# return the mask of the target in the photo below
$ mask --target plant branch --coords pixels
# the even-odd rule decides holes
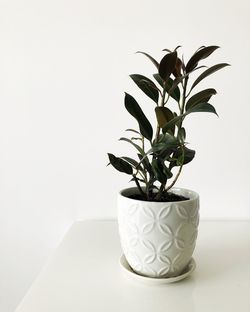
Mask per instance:
[[[163,90],[162,97],[160,105],[160,107],[163,107],[165,103],[164,104],[165,100],[166,91],[165,86],[165,82],[164,80],[163,86]],[[156,136],[155,137],[156,142],[159,141],[160,129],[159,124],[157,124]]]
[[[137,187],[139,191],[143,198],[147,197],[144,195],[146,195],[143,191],[141,187],[135,174],[133,174],[133,177]]]
[[[184,80],[183,90],[182,101],[180,107],[180,115],[184,114],[185,103],[186,97],[186,93],[188,81],[189,76],[186,76]],[[180,175],[182,170],[183,164],[184,159],[183,159],[182,163],[176,176],[170,185],[166,188],[166,192],[169,190],[174,186],[178,179]],[[179,137],[179,133],[181,128],[182,128],[182,122],[183,120],[181,119],[179,124],[178,125],[178,132],[177,137]],[[184,158],[183,140],[182,138],[181,140],[181,145],[183,156]]]
[[[186,97],[186,93],[188,81],[189,77],[187,75],[184,80],[183,90],[182,99],[180,106],[180,115],[183,115],[184,113]],[[180,128],[181,130],[182,126],[183,119],[181,119],[178,125],[178,132],[177,137],[179,136]],[[181,142],[182,144],[184,143],[182,142]]]
[[[183,163],[180,167],[176,176],[172,182],[166,189],[165,191],[167,192],[174,186],[178,179],[180,175],[182,170],[183,165]]]
[[[161,197],[163,192],[164,192],[165,186],[166,188],[166,183],[162,183],[160,187],[159,191],[155,197],[156,200],[158,197],[159,201]]]

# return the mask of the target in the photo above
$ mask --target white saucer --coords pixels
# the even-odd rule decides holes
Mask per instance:
[[[120,265],[124,274],[129,278],[144,284],[151,285],[162,285],[176,282],[186,278],[187,277],[193,272],[196,267],[196,264],[194,259],[192,258],[187,266],[184,270],[181,275],[175,277],[163,278],[158,278],[148,277],[140,275],[133,271],[131,267],[129,265],[124,255],[125,254],[123,254],[120,259]]]

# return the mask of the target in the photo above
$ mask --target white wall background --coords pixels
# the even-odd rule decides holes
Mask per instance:
[[[200,87],[215,87],[219,92],[213,101],[221,118],[199,114],[191,116],[186,124],[190,146],[197,150],[196,160],[186,166],[178,185],[199,191],[202,201],[201,214],[202,218],[231,219],[250,219],[249,180],[250,143],[249,138],[250,123],[249,66],[250,4],[248,0],[229,1],[223,0],[200,1],[132,0],[123,1],[51,0],[36,1],[32,0],[0,0],[0,260],[0,311],[11,312],[17,304],[49,255],[73,220],[85,218],[106,218],[115,217],[116,211],[115,203],[117,190],[127,186],[127,175],[120,175],[110,168],[106,168],[107,161],[106,152],[112,152],[119,155],[132,151],[128,145],[117,140],[126,128],[135,126],[135,122],[126,112],[123,105],[124,90],[134,95],[154,123],[153,103],[142,94],[127,76],[132,73],[151,75],[155,68],[142,56],[133,54],[138,50],[146,51],[159,58],[163,55],[161,49],[174,47],[180,43],[183,47],[187,58],[201,45],[219,44],[223,49],[215,52],[206,65],[229,61],[233,66],[215,74],[206,80]]]

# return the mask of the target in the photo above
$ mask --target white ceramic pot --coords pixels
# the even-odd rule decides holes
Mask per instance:
[[[122,190],[118,196],[118,217],[119,231],[123,252],[131,268],[137,273],[145,276],[154,277],[171,277],[180,275],[191,259],[195,247],[199,221],[199,195],[190,190],[179,188],[171,188],[172,192],[189,198],[189,200],[174,202],[153,202],[137,200],[129,198],[130,195],[137,193],[137,187]]]

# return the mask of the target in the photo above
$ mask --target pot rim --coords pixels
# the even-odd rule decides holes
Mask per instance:
[[[199,198],[199,194],[196,192],[192,190],[180,187],[173,187],[169,190],[176,194],[189,196],[189,199],[187,200],[177,201],[175,202],[174,203],[182,203],[186,202],[186,203],[191,201],[198,200]],[[130,198],[123,193],[128,192],[133,193],[133,191],[138,191],[137,187],[128,187],[130,188],[125,188],[119,191],[118,196],[119,196],[128,200],[140,202],[145,203],[152,203],[156,204],[169,203],[173,203],[173,202],[169,201],[164,202],[154,201],[147,201],[135,199]]]

